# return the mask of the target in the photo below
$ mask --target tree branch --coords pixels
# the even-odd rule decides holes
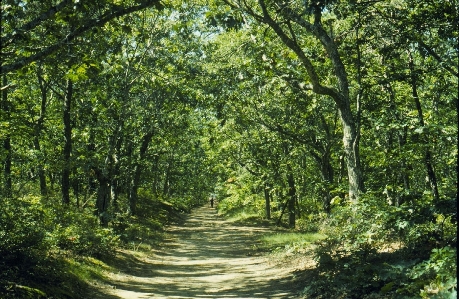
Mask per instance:
[[[341,102],[341,96],[338,91],[331,87],[321,85],[320,80],[310,59],[306,55],[299,45],[291,38],[287,35],[277,22],[273,20],[268,11],[264,0],[260,0],[258,1],[263,13],[263,18],[261,21],[269,25],[276,33],[285,45],[295,52],[298,57],[305,67],[306,70],[311,81],[312,87],[313,92],[320,94],[331,96],[336,102]]]
[[[33,62],[44,58],[52,54],[57,51],[65,45],[93,28],[100,27],[115,18],[123,16],[152,6],[156,6],[160,5],[160,0],[147,0],[139,4],[130,7],[113,9],[102,17],[88,20],[82,25],[70,33],[64,38],[45,48],[41,51],[33,55],[26,57],[23,56],[18,58],[13,62],[9,64],[3,65],[0,68],[0,73],[3,74],[17,70]]]
[[[73,4],[73,0],[64,0],[57,5],[52,7],[47,11],[43,13],[39,16],[33,20],[23,25],[22,27],[15,30],[10,34],[6,36],[1,38],[1,46],[5,47],[12,43],[15,38],[20,38],[24,32],[34,29],[38,26],[44,21],[49,19],[62,9],[69,4]]]
[[[453,75],[457,77],[459,77],[459,75],[458,71],[453,69],[454,68],[447,64],[442,60],[442,59],[431,47],[426,44],[421,40],[417,40],[417,41],[431,56],[437,60],[442,67],[448,71]]]

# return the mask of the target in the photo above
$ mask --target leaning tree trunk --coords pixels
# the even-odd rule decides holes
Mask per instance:
[[[363,176],[361,170],[359,147],[359,139],[350,109],[344,108],[340,110],[340,114],[342,122],[343,128],[343,142],[345,158],[347,167],[349,186],[349,199],[355,203],[364,189],[363,182]]]

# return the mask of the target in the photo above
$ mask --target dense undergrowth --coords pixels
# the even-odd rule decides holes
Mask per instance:
[[[435,205],[426,198],[416,203],[408,203],[398,207],[388,205],[370,195],[365,195],[358,204],[336,207],[331,215],[322,221],[319,231],[327,235],[326,239],[319,242],[315,254],[317,265],[314,278],[304,291],[308,298],[456,298],[457,284],[456,266],[457,260],[456,216],[454,207],[444,209],[440,207],[453,203],[447,201]]]
[[[102,279],[104,270],[109,270],[103,261],[111,260],[115,256],[117,249],[124,248],[136,250],[149,249],[161,240],[163,227],[167,223],[179,220],[182,214],[191,208],[191,200],[157,199],[145,192],[141,192],[137,216],[129,216],[125,213],[113,211],[113,217],[108,227],[101,226],[91,206],[83,208],[56,205],[57,198],[51,196],[47,198],[29,196],[17,199],[4,200],[0,217],[0,298],[85,298],[97,296],[98,292],[89,281]],[[125,207],[118,207],[118,211],[123,211]]]

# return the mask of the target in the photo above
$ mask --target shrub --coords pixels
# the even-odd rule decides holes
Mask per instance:
[[[447,246],[446,247],[433,249],[429,259],[416,265],[410,270],[409,275],[415,285],[423,285],[420,294],[422,298],[457,298],[457,249]]]
[[[52,234],[55,239],[56,245],[61,249],[67,250],[78,255],[101,258],[114,255],[116,247],[119,245],[119,236],[115,234],[112,228],[104,228],[99,225],[97,217],[80,211],[68,209],[64,212],[62,212],[62,218]]]
[[[47,233],[45,229],[45,215],[40,205],[37,204],[37,198],[30,197],[24,200],[15,199],[15,200],[6,199],[2,204],[2,211],[0,214],[0,253],[2,263],[7,263],[11,262],[24,261],[24,259],[36,259],[38,254],[51,246],[46,240]]]
[[[361,197],[360,203],[335,208],[331,216],[321,224],[320,231],[329,237],[316,248],[315,257],[318,264],[316,277],[304,292],[311,298],[329,298],[339,296],[343,298],[364,298],[372,293],[391,298],[449,298],[456,293],[456,249],[450,246],[455,238],[456,228],[451,224],[455,221],[446,221],[452,217],[439,213],[428,198],[423,198],[416,202],[398,207],[387,205],[384,200],[369,194]],[[381,250],[391,244],[393,248],[388,251]]]

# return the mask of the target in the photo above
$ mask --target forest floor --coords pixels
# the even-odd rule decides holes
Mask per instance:
[[[111,268],[117,270],[107,274],[107,280],[97,286],[102,294],[100,298],[119,298],[130,299],[153,298],[301,298],[300,293],[304,286],[304,277],[300,278],[296,274],[314,266],[312,259],[306,255],[297,255],[273,254],[261,249],[260,239],[263,235],[275,233],[275,229],[260,225],[235,224],[218,216],[215,209],[208,207],[195,208],[183,223],[167,227],[167,237],[161,245],[150,252],[142,254],[131,251],[120,251]]]

